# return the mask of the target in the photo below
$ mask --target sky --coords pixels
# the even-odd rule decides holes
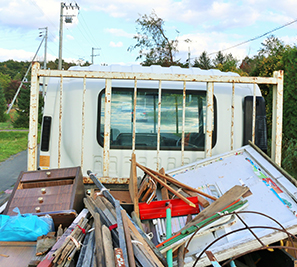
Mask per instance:
[[[174,56],[184,64],[190,52],[191,63],[205,51],[213,58],[217,52],[221,51],[225,54],[230,53],[239,60],[256,55],[265,39],[272,34],[290,46],[297,44],[297,21],[291,24],[253,41],[237,46],[239,44],[257,37],[297,20],[297,0],[272,1],[268,0],[145,0],[78,0],[76,1],[66,1],[63,10],[63,20],[71,18],[73,23],[63,23],[63,35],[62,56],[65,61],[78,64],[85,61],[92,62],[92,49],[94,64],[123,64],[128,65],[141,63],[135,60],[138,54],[138,50],[128,51],[129,47],[137,44],[133,37],[136,33],[136,19],[145,14],[150,15],[153,9],[158,16],[164,20],[164,28],[169,39],[178,39],[178,53]],[[18,61],[31,61],[40,46],[36,59],[43,61],[45,49],[44,42],[41,44],[44,32],[43,28],[48,27],[47,54],[47,60],[55,60],[59,54],[59,35],[61,2],[56,0],[0,0],[0,63],[10,59]]]

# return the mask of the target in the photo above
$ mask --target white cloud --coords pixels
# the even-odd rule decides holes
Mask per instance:
[[[111,47],[122,47],[123,45],[123,43],[122,42],[118,42],[116,43],[112,41],[111,41],[109,45]]]
[[[134,38],[132,37],[136,34],[132,34],[128,33],[122,29],[110,28],[108,28],[104,30],[105,32],[110,33],[115,36],[121,37]]]
[[[75,38],[71,35],[66,35],[66,38],[69,40],[74,40]]]

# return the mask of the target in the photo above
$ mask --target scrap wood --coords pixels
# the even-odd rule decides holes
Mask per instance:
[[[38,267],[50,267],[54,265],[53,262],[54,259],[53,254],[64,242],[66,239],[68,235],[70,235],[73,230],[81,219],[86,217],[88,213],[88,211],[87,209],[83,209],[64,233],[61,237],[55,244],[47,254],[43,260],[38,264]]]
[[[133,221],[127,220],[128,224],[128,226],[131,230],[131,233],[134,240],[136,240],[135,246],[136,244],[140,242],[140,244],[138,247],[145,251],[146,257],[150,262],[152,267],[153,266],[159,267],[164,266],[163,262],[160,261],[160,260],[154,252],[150,247],[146,241],[141,235],[132,222]]]
[[[188,189],[183,189],[184,192],[190,196],[195,196],[197,195],[199,203],[205,208],[209,206],[210,205],[209,201],[204,198],[196,192],[194,192]]]
[[[136,162],[136,166],[137,166],[141,169],[148,174],[159,183],[165,187],[174,194],[185,202],[189,205],[193,207],[196,207],[196,205],[187,199],[171,187],[165,182],[164,182],[145,167]]]
[[[236,185],[224,194],[218,199],[209,206],[202,211],[170,239],[168,239],[161,243],[155,246],[161,250],[171,245],[172,244],[176,243],[182,239],[190,234],[197,229],[197,226],[201,227],[205,222],[210,220],[214,217],[219,217],[218,212],[221,212],[227,210],[229,213],[243,206],[245,203],[244,201],[240,201],[241,197],[250,191],[248,187],[240,186]]]
[[[95,213],[94,221],[95,229],[95,237],[96,253],[97,265],[98,267],[102,267],[105,266],[105,261],[103,244],[102,239],[102,229],[100,215],[97,213]]]
[[[113,247],[111,234],[109,229],[104,225],[102,225],[102,231],[103,245],[104,249],[105,261],[106,267],[115,267],[115,262],[114,251]]]
[[[130,230],[129,230],[127,214],[125,210],[121,210],[122,219],[123,223],[124,232],[127,246],[128,256],[129,266],[131,267],[136,267],[135,260],[132,243],[131,244],[131,239]]]
[[[55,258],[53,262],[63,266],[67,261],[71,261],[78,248],[80,248],[80,243],[84,237],[85,233],[85,231],[89,228],[87,223],[89,219],[85,218],[82,218],[80,222],[74,229],[71,234],[67,237],[63,245],[53,254]]]
[[[136,157],[135,153],[132,153],[131,160],[130,174],[129,185],[129,191],[131,199],[133,202],[134,206],[134,210],[137,216],[139,216],[138,204],[138,200],[139,198],[137,197],[138,193],[137,180],[136,159]],[[114,204],[113,202],[113,206],[115,206]]]
[[[168,190],[166,187],[162,187],[161,191],[162,199],[164,200],[169,199]],[[159,171],[160,174],[165,175],[165,169],[163,168],[162,167]],[[165,182],[167,181],[163,178],[160,178]]]
[[[145,240],[147,244],[150,248],[155,254],[159,260],[160,261],[165,263],[166,265],[166,261],[164,257],[151,241],[150,241],[146,235],[134,221],[133,221],[129,215],[127,215],[129,219],[128,221],[136,228],[140,236]],[[113,196],[110,193],[95,176],[89,169],[87,172],[91,179],[94,183],[101,191],[102,193],[113,206],[115,206],[115,200]],[[137,256],[138,251],[135,250],[135,256]],[[142,265],[145,266],[147,265]]]
[[[115,209],[116,207],[117,223],[117,228],[119,236],[119,244],[121,249],[123,253],[124,261],[127,266],[129,266],[128,255],[126,242],[124,230],[122,217],[121,213],[120,204],[118,200],[117,199],[115,203],[116,205]]]
[[[154,174],[160,177],[161,178],[163,178],[168,181],[181,187],[191,190],[191,191],[199,193],[199,194],[209,198],[213,200],[214,200],[218,199],[214,197],[199,190],[185,184],[168,175],[164,175],[156,171],[152,170],[137,163],[136,164],[137,166],[141,168],[144,172],[146,172],[145,170],[149,171],[149,172]]]
[[[170,184],[170,186],[184,196],[188,198],[189,197],[197,197],[200,205],[205,208],[205,207],[209,206],[210,202],[203,197],[201,196],[196,192],[193,192],[187,189],[179,187],[173,184]],[[174,197],[173,195],[172,199]]]

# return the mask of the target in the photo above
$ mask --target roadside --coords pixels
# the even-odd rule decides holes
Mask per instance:
[[[21,171],[26,171],[27,169],[27,150],[18,153],[12,156],[3,162],[0,163],[0,206],[7,201],[9,197],[14,185],[16,182]]]

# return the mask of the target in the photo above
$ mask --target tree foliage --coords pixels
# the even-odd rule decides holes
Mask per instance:
[[[154,64],[165,66],[179,65],[179,61],[174,60],[175,53],[177,53],[178,39],[170,40],[166,34],[164,27],[164,23],[163,19],[159,18],[154,10],[150,15],[143,15],[136,20],[137,26],[136,30],[137,34],[133,37],[136,41],[136,45],[128,47],[128,51],[139,50],[139,54],[135,60],[142,60],[141,64],[146,66]]]
[[[0,83],[0,122],[5,122],[6,120],[6,114],[5,114],[7,106],[6,104],[6,100],[4,94],[3,88],[2,87]]]
[[[207,70],[213,68],[212,62],[210,57],[208,56],[206,51],[203,51],[201,55],[197,58],[194,59],[194,62],[193,67],[199,67],[199,68]]]
[[[29,126],[29,120],[30,100],[30,88],[29,84],[26,84],[22,89],[18,98],[17,106],[18,106],[17,110],[17,114],[18,114],[17,118],[13,123],[14,128],[28,128]],[[39,95],[39,103],[38,122],[41,123],[42,117],[43,98],[42,95]]]

